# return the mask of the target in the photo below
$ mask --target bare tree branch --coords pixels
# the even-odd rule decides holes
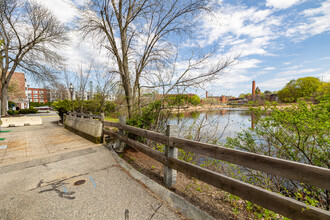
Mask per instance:
[[[63,59],[60,55],[55,52],[55,49],[67,42],[66,33],[66,29],[48,10],[34,2],[27,1],[23,4],[19,4],[17,0],[2,0],[0,3],[0,39],[3,40],[3,46],[0,50],[0,60],[1,88],[2,113],[6,115],[7,109],[7,91],[11,78],[16,70],[19,69],[38,78],[52,80],[56,79],[54,70],[60,65]]]

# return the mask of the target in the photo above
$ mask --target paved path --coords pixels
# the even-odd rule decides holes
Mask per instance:
[[[36,140],[42,139],[38,142],[42,145],[46,143],[48,150],[43,150],[36,159],[14,164],[15,158],[11,158],[12,165],[0,166],[0,219],[116,219],[125,219],[125,212],[129,214],[129,219],[145,220],[150,219],[180,219],[181,217],[159,200],[147,189],[127,174],[114,159],[110,151],[104,147],[99,145],[88,144],[75,135],[54,124],[45,124],[42,130],[35,127],[29,127],[27,132],[22,128],[14,130],[9,144],[15,142],[13,138],[30,131],[38,137],[30,137]],[[46,138],[42,138],[41,134],[47,134],[51,137],[58,135],[68,136],[71,142],[60,140],[56,142],[54,138],[50,141]],[[88,147],[66,149],[62,146],[79,141]],[[18,151],[27,151],[28,145],[21,141],[22,147]],[[75,182],[82,180],[83,184],[76,186]],[[29,135],[24,135],[26,142],[30,140]],[[24,156],[25,160],[31,157]],[[19,149],[19,143],[15,144]]]
[[[12,132],[0,133],[0,138],[5,138],[5,140],[0,142],[1,146],[7,145],[7,149],[0,149],[0,166],[3,166],[38,158],[47,157],[54,155],[86,148],[92,147],[97,145],[65,129],[57,124],[59,118],[55,113],[51,114],[39,114],[43,121],[43,125],[28,126],[22,127],[14,127],[4,128],[1,130],[10,130]]]

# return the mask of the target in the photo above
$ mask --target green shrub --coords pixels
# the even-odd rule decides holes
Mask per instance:
[[[34,114],[38,112],[38,109],[32,108],[28,108],[30,109],[20,109],[18,112],[18,114]]]
[[[29,103],[30,107],[37,107],[46,106],[50,106],[54,103],[52,102],[41,103],[37,102],[31,102]]]
[[[15,106],[16,105],[15,102],[9,101],[8,102],[8,107],[11,108]]]
[[[10,115],[21,114],[34,114],[38,112],[38,109],[31,108],[29,109],[20,109],[19,111],[9,110],[6,112]]]
[[[9,110],[6,112],[10,115],[18,114],[18,112],[13,110]]]
[[[264,109],[252,109],[258,119],[254,129],[248,129],[241,132],[234,138],[227,138],[226,146],[232,148],[293,161],[326,168],[330,169],[330,156],[329,152],[330,146],[330,106],[329,102],[322,102],[316,105],[308,105],[305,101],[284,109],[280,109],[275,106],[269,105]],[[255,184],[277,192],[297,199],[305,203],[329,210],[330,206],[330,192],[319,188],[278,177],[271,177],[261,172],[255,172],[248,178]],[[303,191],[304,196],[300,198],[301,191]]]
[[[142,128],[146,129],[150,129],[150,127],[154,124],[155,124],[157,116],[161,107],[161,101],[156,101],[147,105],[146,107],[142,108],[142,114],[138,113],[134,114],[131,118],[127,120],[127,124],[133,126]]]
[[[58,114],[60,117],[62,122],[63,122],[63,118],[64,114],[68,112],[72,109],[71,106],[72,108],[72,103],[71,101],[66,99],[67,100],[63,100],[55,101],[52,105],[52,107],[54,107],[56,111],[57,109]]]

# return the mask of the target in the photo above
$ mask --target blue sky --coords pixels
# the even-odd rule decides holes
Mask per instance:
[[[210,63],[218,61],[223,57],[234,56],[240,54],[239,60],[229,68],[221,79],[205,85],[210,94],[217,95],[225,94],[237,96],[241,93],[251,92],[251,83],[253,79],[262,91],[267,90],[273,91],[281,89],[288,82],[292,79],[308,76],[314,76],[330,82],[330,0],[263,0],[259,1],[251,0],[210,0],[218,6],[212,15],[202,15],[196,19],[199,23],[193,39],[181,41],[183,52],[186,47],[213,47],[217,49],[216,55]],[[62,22],[69,23],[73,20],[77,13],[73,6],[69,6],[72,2],[68,0],[39,0],[53,11]],[[82,51],[94,50],[89,44],[81,45],[74,46],[63,53],[69,58],[68,63],[82,63]],[[203,91],[193,91],[202,96],[206,93]],[[74,4],[80,4],[85,0],[75,0]],[[74,42],[80,39],[74,39],[76,34],[71,34]]]
[[[262,91],[267,90],[275,91],[281,89],[289,80],[307,76],[315,76],[326,81],[330,81],[330,0],[319,1],[315,0],[295,0],[235,1],[225,0],[223,1],[217,1],[222,3],[220,9],[216,12],[217,20],[204,18],[199,41],[200,45],[216,45],[219,49],[219,53],[226,54],[241,54],[238,63],[231,68],[226,75],[215,84],[209,86],[210,93],[217,94],[226,93],[236,96],[241,93],[246,93],[251,91],[251,81],[256,79],[256,83]]]

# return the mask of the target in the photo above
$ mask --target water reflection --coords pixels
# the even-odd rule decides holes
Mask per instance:
[[[239,132],[243,129],[250,128],[248,127],[254,128],[255,115],[253,115],[250,111],[245,109],[229,108],[224,108],[222,109],[215,109],[210,111],[202,112],[198,111],[192,112],[186,112],[172,115],[169,121],[170,124],[178,124],[180,129],[179,137],[187,138],[192,139],[196,141],[200,141],[207,142],[216,140],[224,143],[227,137],[234,137],[236,132]]]

